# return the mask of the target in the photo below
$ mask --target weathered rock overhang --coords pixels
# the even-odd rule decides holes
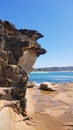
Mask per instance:
[[[38,56],[39,56],[46,53],[46,50],[43,48],[41,46],[37,41],[38,39],[43,37],[43,35],[39,33],[35,30],[21,29],[16,29],[15,25],[14,25],[11,23],[7,21],[4,21],[4,22],[0,20],[0,46],[1,50],[7,51],[9,52],[8,57],[9,55],[8,62],[10,64],[18,64],[22,66],[22,64],[20,58],[24,59],[25,60],[25,57],[28,57],[26,58],[27,60],[27,62],[29,62],[29,59],[31,59],[32,60],[30,60],[32,64],[31,67],[29,63],[30,68],[29,66],[29,71],[25,69],[26,72],[28,73],[32,71],[32,68]],[[25,64],[24,64],[24,68],[28,68],[26,67],[25,66],[27,66],[28,63],[27,63],[24,60]],[[28,56],[28,52],[30,57],[30,58]],[[31,61],[33,60],[34,58],[34,62]],[[25,56],[24,57],[24,58],[21,57]],[[33,54],[33,58],[32,57]]]

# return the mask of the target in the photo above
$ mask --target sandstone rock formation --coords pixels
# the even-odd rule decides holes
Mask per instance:
[[[32,68],[38,56],[39,56],[46,53],[46,50],[42,48],[41,48],[40,44],[37,43],[37,40],[42,37],[44,36],[34,30],[22,29],[16,29],[15,25],[7,21],[4,21],[0,20],[0,90],[3,92],[0,92],[0,98],[5,100],[7,94],[9,99],[10,95],[11,96],[10,100],[13,101],[13,100],[17,100],[19,101],[21,114],[24,116],[26,115],[26,100],[25,96],[26,96],[27,83],[28,79],[28,75],[26,75],[34,69]]]
[[[15,28],[15,26],[11,23],[7,22],[9,21],[2,22],[0,19],[0,46],[1,50],[7,51],[8,55],[8,64],[14,64],[18,65],[17,64],[21,66],[23,66],[25,71],[28,72],[32,71],[32,68],[35,62],[36,58],[42,54],[45,54],[46,52],[46,50],[42,48],[41,47],[36,41],[40,38],[41,38],[44,36],[42,35],[36,31],[34,30],[23,29],[19,29],[19,30]]]
[[[57,85],[53,83],[48,82],[44,82],[40,84],[40,88],[41,90],[50,91],[56,91],[57,89]]]

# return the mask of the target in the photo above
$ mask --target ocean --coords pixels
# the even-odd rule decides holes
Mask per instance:
[[[43,82],[49,82],[58,83],[62,83],[73,82],[73,72],[33,72],[29,74],[29,81],[33,82],[31,81],[33,81],[38,84],[42,83]]]

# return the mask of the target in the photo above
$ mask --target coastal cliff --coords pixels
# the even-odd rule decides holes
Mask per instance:
[[[38,39],[43,37],[43,35],[39,33],[35,30],[21,29],[17,29],[14,24],[13,24],[8,21],[4,21],[0,20],[0,123],[0,129],[3,130],[17,130],[19,129],[15,127],[10,120],[11,119],[14,123],[14,118],[16,115],[16,118],[20,119],[19,115],[21,116],[22,120],[25,119],[23,120],[29,119],[28,114],[31,113],[31,112],[33,108],[29,100],[30,94],[26,94],[27,92],[27,84],[29,79],[28,74],[33,70],[33,66],[37,58],[41,55],[46,53],[46,50],[43,48],[41,46],[37,41]],[[31,108],[31,109],[28,108],[32,107]],[[4,115],[3,117],[1,116]]]

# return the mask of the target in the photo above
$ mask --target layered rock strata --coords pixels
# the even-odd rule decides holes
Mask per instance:
[[[37,43],[37,40],[42,37],[44,36],[34,30],[22,29],[16,29],[15,25],[7,21],[4,21],[4,22],[0,20],[0,90],[2,90],[2,92],[0,92],[0,98],[3,99],[6,94],[10,94],[11,98],[10,99],[11,101],[16,100],[18,100],[20,105],[21,111],[21,113],[24,117],[26,114],[26,100],[25,95],[26,97],[27,82],[29,78],[28,77],[28,73],[32,71],[33,70],[33,66],[37,58],[38,57],[42,54],[45,54],[46,52],[46,50],[42,48],[41,48],[40,44]]]

